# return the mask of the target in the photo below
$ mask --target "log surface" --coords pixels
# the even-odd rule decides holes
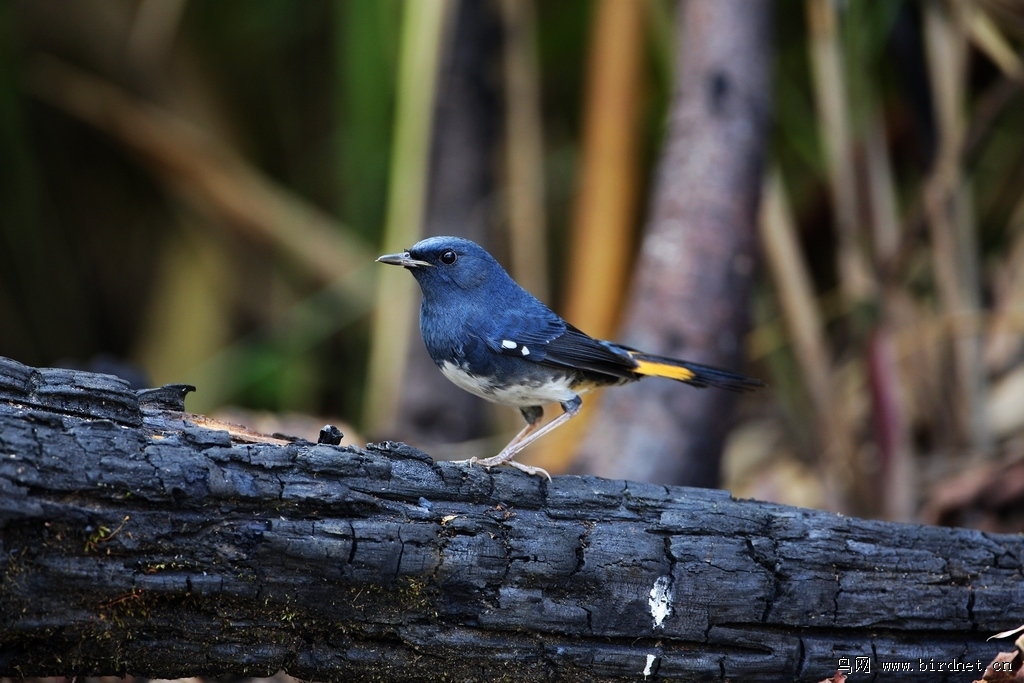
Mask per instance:
[[[63,370],[37,370],[0,358],[0,676],[132,674],[161,678],[223,673],[265,675],[280,670],[311,680],[649,680],[818,681],[834,673],[841,657],[871,657],[872,672],[883,680],[925,680],[917,669],[900,675],[880,674],[882,662],[987,664],[1001,647],[987,636],[1019,625],[1024,603],[1024,539],[974,531],[872,521],[730,497],[726,492],[567,476],[548,481],[516,471],[437,463],[410,446],[388,443],[358,449],[233,435],[183,411],[184,387],[137,393],[114,377]],[[926,680],[972,680],[970,674],[931,671]]]

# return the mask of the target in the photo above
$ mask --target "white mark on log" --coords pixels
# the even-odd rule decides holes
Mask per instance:
[[[652,654],[646,654],[647,662],[643,673],[645,681],[652,673],[652,667],[654,663],[657,659],[656,655]]]
[[[508,349],[515,349],[518,345],[515,341],[507,340],[502,340],[501,344],[503,348]]]
[[[664,621],[672,612],[671,602],[673,597],[671,589],[671,576],[662,576],[657,578],[650,592],[649,606],[650,606],[655,628],[662,627]]]

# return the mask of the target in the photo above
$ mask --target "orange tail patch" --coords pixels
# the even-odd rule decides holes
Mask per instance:
[[[637,365],[633,371],[638,375],[662,377],[686,383],[696,387],[716,387],[733,391],[749,391],[766,385],[760,380],[706,365],[633,351],[628,352]]]
[[[685,382],[691,381],[696,377],[696,373],[684,367],[638,358],[634,357],[638,364],[635,371],[639,374],[649,376],[663,377]]]

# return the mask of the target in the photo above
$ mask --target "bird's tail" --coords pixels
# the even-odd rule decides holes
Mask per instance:
[[[749,391],[766,385],[760,380],[709,366],[630,350],[628,353],[637,364],[635,371],[639,375],[670,378],[697,387],[715,387],[735,391]]]

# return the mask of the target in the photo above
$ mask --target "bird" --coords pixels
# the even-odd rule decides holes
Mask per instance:
[[[419,318],[422,339],[429,354],[444,376],[457,386],[488,401],[519,409],[527,424],[497,456],[457,461],[489,468],[501,465],[512,466],[529,474],[550,477],[546,470],[514,460],[523,449],[576,416],[582,408],[581,395],[597,387],[626,384],[647,377],[663,377],[701,388],[714,387],[735,391],[748,391],[765,385],[760,380],[706,365],[660,356],[589,336],[561,318],[547,306],[519,285],[485,249],[467,238],[438,235],[424,239],[402,253],[386,254],[376,259],[379,263],[403,267],[412,273],[423,292]],[[563,413],[541,427],[545,404],[560,403]]]

